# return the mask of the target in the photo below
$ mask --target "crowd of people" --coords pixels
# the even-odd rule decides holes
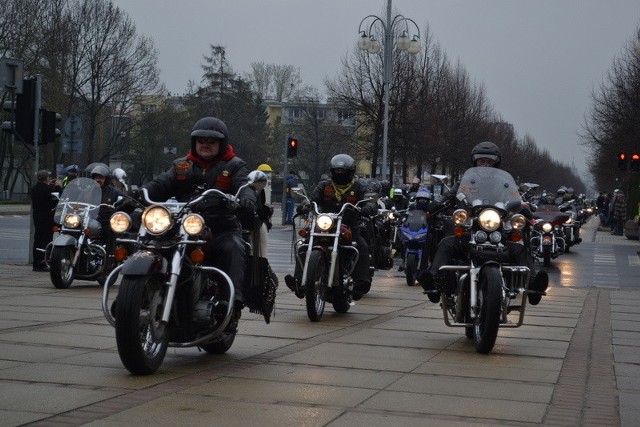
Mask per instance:
[[[227,211],[214,204],[200,207],[200,212],[213,235],[212,251],[207,262],[225,271],[236,285],[236,307],[241,311],[243,304],[242,284],[244,283],[248,256],[242,230],[256,226],[264,237],[259,253],[266,257],[266,234],[271,228],[272,208],[265,203],[264,187],[267,181],[265,173],[249,175],[251,169],[235,152],[229,140],[229,133],[224,121],[214,117],[204,117],[196,122],[190,135],[191,145],[187,154],[175,160],[167,171],[141,186],[152,200],[164,200],[174,197],[179,201],[188,201],[204,190],[214,188],[233,195],[250,179],[257,184],[239,192],[239,211]],[[368,205],[366,214],[376,214],[378,208],[404,210],[409,208],[432,212],[442,205],[444,199],[455,196],[455,187],[443,195],[434,196],[417,177],[410,182],[394,188],[386,181],[357,179],[356,162],[349,154],[337,154],[330,162],[328,175],[310,192],[310,199],[326,212],[337,212],[345,202],[354,203],[375,192],[378,204]],[[80,174],[91,177],[101,186],[103,204],[112,205],[123,195],[133,195],[126,179],[126,172],[119,168],[112,171],[106,164],[93,163],[83,171],[76,165],[67,166],[61,179],[52,178],[50,171],[42,170],[37,173],[37,182],[31,190],[35,231],[33,247],[33,271],[45,271],[44,250],[53,239],[54,212],[57,200],[53,194],[62,192],[67,185]],[[449,262],[456,252],[465,251],[465,238],[450,236],[440,240],[432,264],[417,277],[426,294],[434,292],[441,277],[437,268]],[[605,192],[600,193],[596,201],[601,227],[610,227],[613,235],[622,235],[626,216],[626,200],[623,192],[616,188],[611,197]],[[354,286],[352,298],[358,300],[371,289],[371,277],[369,271],[369,244],[359,231],[358,222],[354,220],[352,234],[361,255],[353,272]],[[491,142],[483,142],[474,147],[471,157],[471,167],[500,167],[501,157],[499,148]],[[285,224],[292,224],[296,207],[293,191],[299,184],[299,177],[294,170],[285,179]],[[558,204],[576,197],[571,188],[561,187],[555,195],[543,193],[540,200]],[[513,244],[511,262],[533,268],[533,263],[521,246]],[[531,288],[544,292],[548,284],[548,275],[543,271],[531,274]],[[104,210],[98,218],[105,232],[102,238],[105,245],[114,244],[109,232],[108,220],[111,212]],[[287,287],[297,289],[302,267],[296,264],[294,274],[286,276]]]

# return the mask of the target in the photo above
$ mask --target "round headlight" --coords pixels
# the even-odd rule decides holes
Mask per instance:
[[[319,215],[316,221],[316,226],[320,231],[324,232],[329,231],[333,224],[333,222],[332,218],[326,215]]]
[[[477,243],[484,243],[486,242],[488,237],[486,232],[485,232],[481,230],[477,230],[475,234],[475,239]]]
[[[500,215],[496,210],[492,209],[484,209],[480,214],[478,218],[479,224],[482,229],[489,232],[497,230],[501,224],[501,220]]]
[[[502,235],[500,232],[496,231],[495,231],[491,233],[490,232],[489,238],[492,243],[499,243],[502,239]]]
[[[65,216],[64,221],[64,226],[68,228],[73,228],[71,229],[79,228],[81,225],[81,220],[79,215],[75,214],[70,214]]]
[[[172,223],[171,217],[169,213],[165,208],[158,206],[154,206],[147,209],[144,213],[142,218],[142,222],[146,230],[153,235],[158,235],[167,231]]]
[[[517,214],[512,216],[511,220],[511,224],[512,228],[516,230],[520,230],[524,228],[526,224],[526,218],[521,214]]]
[[[547,233],[551,232],[553,229],[552,223],[546,222],[542,224],[542,230]]]
[[[204,227],[204,220],[200,215],[196,214],[189,214],[184,218],[182,226],[185,232],[191,236],[194,236],[200,234]]]
[[[116,212],[111,216],[109,221],[111,229],[116,233],[122,233],[128,230],[130,226],[131,222],[129,215],[123,212]]]
[[[452,216],[453,220],[456,225],[463,225],[467,222],[468,216],[468,214],[466,210],[462,209],[455,210]]]

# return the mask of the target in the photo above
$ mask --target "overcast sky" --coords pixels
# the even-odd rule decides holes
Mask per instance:
[[[539,147],[548,149],[552,157],[568,165],[574,164],[582,172],[586,171],[584,150],[579,144],[579,135],[591,102],[591,92],[603,79],[613,60],[640,25],[640,0],[393,0],[394,15],[398,13],[414,20],[422,30],[427,24],[437,42],[452,61],[460,60],[473,79],[485,86],[487,95],[503,119],[513,124],[518,136],[531,135]],[[210,53],[209,44],[225,46],[226,58],[237,73],[249,72],[252,61],[299,67],[304,84],[315,86],[323,94],[325,77],[334,78],[341,68],[341,60],[355,47],[359,22],[370,13],[385,18],[387,0],[115,0],[116,4],[128,13],[136,25],[138,33],[152,37],[158,50],[162,81],[171,93],[184,94],[189,80],[200,82],[203,56]]]

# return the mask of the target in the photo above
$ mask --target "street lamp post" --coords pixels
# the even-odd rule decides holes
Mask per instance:
[[[389,91],[392,72],[392,57],[394,32],[401,26],[402,33],[396,40],[396,47],[409,53],[415,55],[421,50],[420,37],[420,31],[418,26],[413,20],[402,15],[391,16],[392,0],[387,0],[386,20],[374,15],[369,15],[361,20],[358,30],[360,37],[358,41],[358,47],[372,54],[376,54],[380,52],[381,46],[372,33],[375,25],[377,24],[381,25],[384,33],[383,58],[383,97],[384,106],[382,167],[381,172],[384,179],[388,179],[387,169],[388,165],[387,157],[388,151]],[[409,23],[413,24],[417,33],[410,39],[409,32],[410,28]],[[369,25],[363,26],[367,20]]]

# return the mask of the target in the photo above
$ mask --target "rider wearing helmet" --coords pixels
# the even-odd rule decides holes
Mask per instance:
[[[257,204],[256,215],[260,222],[259,227],[254,227],[254,233],[258,229],[260,238],[259,241],[259,245],[252,245],[252,247],[259,257],[267,257],[267,246],[268,232],[272,227],[271,219],[273,212],[273,208],[266,203],[266,196],[264,188],[266,187],[268,179],[267,175],[263,171],[255,170],[248,175],[250,181],[253,182],[253,187],[256,193]]]
[[[397,210],[402,210],[407,208],[409,203],[408,199],[406,198],[402,189],[400,188],[395,188],[393,191],[392,202],[393,200],[393,205],[396,209]]]
[[[348,202],[355,205],[358,201],[366,199],[367,187],[354,178],[356,169],[355,160],[347,154],[337,154],[330,160],[330,179],[320,182],[310,195],[310,202],[316,202],[321,212],[338,212],[344,203]],[[351,227],[353,239],[357,244],[359,255],[358,260],[352,274],[354,285],[351,298],[358,300],[369,291],[371,284],[371,278],[369,270],[369,248],[359,229],[359,218],[349,218],[345,216],[342,222]],[[302,267],[296,263],[295,275],[285,275],[285,281],[288,287],[294,291],[301,288],[296,284],[301,281]],[[373,215],[377,213],[377,207],[375,202],[362,206],[361,213],[365,215]],[[298,206],[299,210],[305,208]],[[301,298],[303,295],[295,294]]]
[[[236,155],[229,141],[228,129],[223,121],[214,117],[203,117],[194,124],[191,134],[191,148],[186,156],[176,159],[170,168],[152,181],[143,185],[147,190],[151,200],[164,201],[174,196],[179,202],[188,202],[205,190],[214,188],[228,194],[236,194],[241,186],[248,182],[248,169],[246,163]],[[211,249],[205,262],[221,269],[229,275],[235,287],[235,304],[236,312],[228,329],[236,328],[244,302],[242,290],[245,279],[247,255],[238,217],[239,212],[216,198],[211,198],[199,204],[197,210],[203,217],[207,226],[212,232]],[[239,194],[240,210],[248,217],[256,212],[256,193],[251,187],[245,187]]]
[[[432,263],[429,269],[419,273],[418,279],[430,301],[435,302],[440,301],[440,296],[436,289],[436,284],[444,284],[445,278],[439,271],[440,267],[451,263],[457,253],[463,254],[468,251],[469,234],[465,233],[462,237],[450,236],[443,238],[439,243]],[[528,254],[524,245],[513,242],[506,242],[511,264],[530,267],[531,272],[529,289],[540,291],[545,291],[548,285],[548,275],[545,271],[541,271],[536,274],[533,269],[533,258]],[[501,160],[500,149],[493,142],[482,142],[473,147],[471,161],[473,167],[499,167]],[[539,303],[541,296],[537,294],[528,294],[529,303],[535,305]],[[454,289],[448,288],[447,292],[452,293]]]
[[[128,193],[129,188],[128,187],[127,175],[125,171],[121,168],[115,168],[112,172],[112,185],[124,193]]]
[[[501,153],[499,147],[493,142],[486,141],[478,144],[472,149],[471,158],[472,167],[500,167],[501,161]]]

